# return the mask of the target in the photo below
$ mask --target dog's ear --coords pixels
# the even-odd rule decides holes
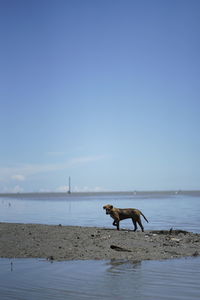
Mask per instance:
[[[113,209],[113,205],[110,205],[110,209]]]
[[[103,205],[103,209],[106,209],[105,205],[104,207]]]

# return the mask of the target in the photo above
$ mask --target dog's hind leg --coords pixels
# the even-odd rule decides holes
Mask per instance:
[[[137,225],[136,221],[132,218],[132,220],[134,227],[134,231],[138,230],[137,229]]]
[[[144,232],[144,228],[142,224],[141,220],[139,220],[137,221],[142,231],[143,232]]]

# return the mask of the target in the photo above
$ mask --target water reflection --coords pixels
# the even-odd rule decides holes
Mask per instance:
[[[111,292],[113,299],[142,299],[142,293],[144,284],[143,279],[142,263],[138,261],[118,260],[112,260],[106,263],[107,268],[106,273],[107,281],[106,288]],[[105,297],[106,298],[108,297],[108,293]]]
[[[113,274],[114,275],[119,274],[119,275],[124,272],[137,270],[140,266],[141,268],[141,261],[135,261],[125,260],[117,259],[113,259],[106,263],[106,264],[108,267],[107,272],[109,272]]]
[[[180,300],[185,299],[196,300],[200,298],[200,293],[199,289],[200,281],[200,258],[185,259],[160,261],[131,262],[124,260],[98,261],[81,261],[55,262],[51,263],[45,260],[33,259],[0,259],[0,289],[1,299],[7,300],[18,299],[23,300],[28,299],[47,300],[54,299],[61,300],[68,299],[72,300],[89,299],[120,299],[151,300],[160,299],[164,300],[173,299]]]

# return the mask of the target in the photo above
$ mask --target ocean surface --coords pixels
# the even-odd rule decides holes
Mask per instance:
[[[29,299],[102,299],[133,299],[138,300],[175,299],[200,300],[200,257],[195,258],[188,258],[159,261],[150,261],[136,262],[115,260],[111,261],[82,261],[50,262],[43,259],[0,259],[0,297],[4,300],[18,299],[22,300]],[[32,223],[108,227],[112,228],[112,219],[106,215],[102,208],[106,204],[112,204],[118,207],[131,207],[140,209],[148,219],[150,223],[143,222],[145,230],[164,229],[180,229],[200,233],[200,192],[180,192],[159,192],[144,193],[140,192],[126,193],[78,194],[28,194],[0,195],[0,222]],[[130,229],[134,227],[130,220],[121,221],[121,227]]]

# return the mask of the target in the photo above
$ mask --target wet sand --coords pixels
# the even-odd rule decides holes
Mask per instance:
[[[146,260],[157,260],[200,255],[200,234],[193,233],[180,230],[176,230],[168,231],[164,230],[156,231],[135,232],[123,229],[119,231],[109,228],[50,225],[30,224],[0,223],[0,257],[9,258],[43,258],[51,260],[96,260],[125,259],[137,261]]]

